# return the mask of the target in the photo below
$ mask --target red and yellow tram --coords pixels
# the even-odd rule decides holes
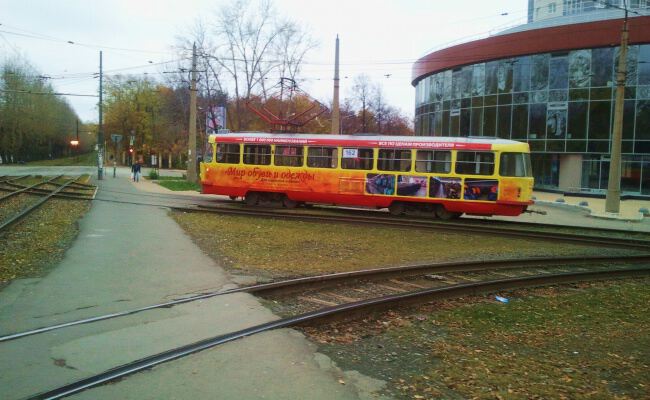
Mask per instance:
[[[242,197],[250,205],[267,200],[277,200],[290,208],[302,203],[319,203],[387,208],[395,215],[410,209],[435,212],[441,218],[452,218],[463,214],[517,216],[531,204],[533,182],[528,144],[503,139],[442,137],[364,136],[303,134],[230,133],[209,136],[209,150],[201,167],[201,181],[203,193]]]

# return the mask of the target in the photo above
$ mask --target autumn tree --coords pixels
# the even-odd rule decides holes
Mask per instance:
[[[340,109],[343,132],[348,133],[371,133],[391,135],[413,135],[412,122],[400,110],[388,104],[380,84],[372,81],[367,75],[361,74],[354,78],[352,87],[348,98],[344,99]]]
[[[0,152],[3,162],[17,162],[60,157],[70,152],[70,140],[74,138],[76,126],[77,116],[64,97],[56,95],[46,77],[42,75],[26,61],[21,59],[12,59],[4,62],[0,67]],[[85,150],[89,148],[87,141],[82,141]]]

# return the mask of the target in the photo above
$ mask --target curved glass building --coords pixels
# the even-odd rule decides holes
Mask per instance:
[[[531,147],[536,186],[567,191],[603,191],[607,188],[617,66],[623,11],[616,8],[602,8],[596,1],[541,1],[529,0],[529,23],[487,38],[446,48],[426,55],[414,63],[412,84],[416,87],[416,134],[439,136],[491,136],[529,142]],[[633,12],[629,19],[629,44],[624,109],[622,151],[623,155],[621,188],[624,194],[650,195],[650,1],[638,0],[627,3]]]

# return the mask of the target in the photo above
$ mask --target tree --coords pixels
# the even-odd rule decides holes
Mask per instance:
[[[180,39],[180,50],[186,58],[192,43],[196,43],[199,50],[200,93],[206,98],[228,99],[234,107],[228,107],[228,119],[235,130],[247,130],[256,118],[244,108],[244,104],[254,96],[267,97],[268,82],[279,81],[280,77],[286,76],[295,79],[305,56],[316,44],[305,30],[296,23],[280,17],[269,0],[234,0],[215,11],[215,23],[197,21],[189,37]],[[224,82],[230,83],[227,87]]]
[[[400,110],[387,104],[381,85],[373,82],[367,75],[362,74],[354,78],[350,95],[343,102],[340,108],[342,132],[351,133],[370,133],[393,135],[413,135],[412,122]]]
[[[352,90],[352,99],[362,108],[360,109],[361,115],[361,131],[365,133],[368,132],[368,109],[370,102],[373,88],[369,77],[362,73],[354,78]]]
[[[70,152],[70,140],[75,137],[75,131],[77,116],[64,98],[55,94],[46,77],[42,75],[25,60],[16,58],[4,62],[0,67],[0,155],[4,162],[28,161],[62,156]],[[85,140],[82,144],[87,147]]]

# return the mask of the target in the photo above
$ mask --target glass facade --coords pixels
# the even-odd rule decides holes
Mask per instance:
[[[595,189],[606,188],[607,169],[603,169],[608,162],[611,134],[614,115],[615,79],[619,47],[608,47],[542,54],[495,60],[436,73],[421,80],[416,86],[415,135],[450,136],[488,136],[529,142],[533,156],[533,168],[538,183],[551,186],[558,184],[558,154],[584,154],[582,187]],[[627,58],[628,72],[625,92],[622,151],[624,162],[623,169],[629,175],[622,182],[623,190],[638,193],[650,193],[650,178],[650,160],[650,44],[630,46]]]

